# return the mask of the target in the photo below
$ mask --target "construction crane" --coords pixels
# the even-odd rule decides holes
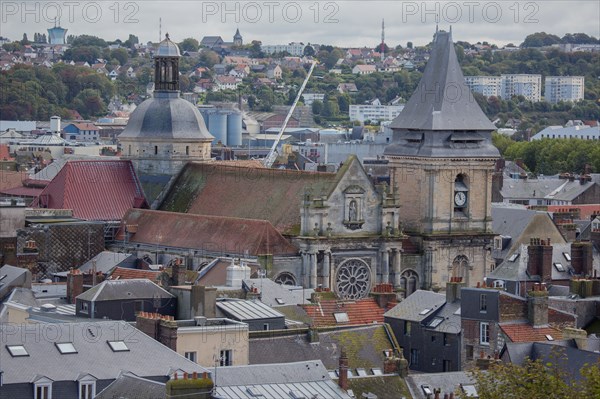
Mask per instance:
[[[274,142],[270,151],[264,160],[264,166],[268,168],[272,167],[278,155],[277,148],[285,130],[290,119],[301,96],[314,69],[317,62],[312,60],[312,64],[304,81],[300,88],[294,101],[284,121],[280,131],[275,141]]]

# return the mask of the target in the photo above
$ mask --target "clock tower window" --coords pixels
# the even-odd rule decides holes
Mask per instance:
[[[468,181],[467,176],[463,174],[460,174],[455,178],[453,194],[454,214],[455,217],[463,217],[467,216],[467,212],[469,197]]]

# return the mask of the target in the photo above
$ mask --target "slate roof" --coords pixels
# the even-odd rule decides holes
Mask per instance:
[[[201,249],[208,252],[244,255],[247,251],[249,255],[272,255],[295,254],[299,251],[275,229],[269,221],[193,214],[135,209],[130,209],[124,216],[121,230],[117,237],[124,237],[124,225],[137,225],[137,232],[129,237],[128,242],[166,246],[178,248]]]
[[[229,299],[218,299],[216,303],[217,308],[229,317],[239,321],[278,318],[284,318],[285,316],[281,313],[273,309],[259,301],[244,300],[238,299]]]
[[[18,286],[26,285],[28,282],[30,289],[31,281],[31,274],[28,279],[26,274],[30,274],[29,270],[24,268],[9,265],[5,265],[0,268],[0,300],[2,300],[4,296],[8,294],[13,287]]]
[[[430,58],[417,88],[399,115],[389,124],[394,132],[394,142],[385,148],[384,155],[435,158],[459,157],[500,158],[499,150],[491,142],[491,132],[496,129],[479,107],[466,83],[456,56],[450,32],[438,31],[435,36]]]
[[[332,331],[318,332],[319,342],[309,343],[305,333],[284,336],[250,339],[249,350],[249,364],[288,363],[320,359],[328,370],[335,370],[338,366],[340,350],[342,345],[348,356],[350,368],[381,368],[385,359],[384,351],[392,349],[393,345],[390,341],[383,325],[379,324]]]
[[[0,348],[1,368],[4,384],[31,383],[36,377],[46,377],[55,381],[76,381],[85,374],[91,374],[99,380],[113,379],[118,377],[120,370],[126,370],[143,377],[166,377],[174,370],[181,369],[190,373],[194,371],[201,373],[210,371],[178,354],[154,339],[123,321],[103,321],[97,320],[92,323],[58,323],[51,325],[55,334],[51,336],[43,332],[48,328],[44,323],[24,326],[0,326],[0,331],[3,337],[3,343]],[[55,343],[72,342],[78,353],[63,355],[58,351]],[[7,345],[23,345],[30,356],[14,357],[8,352]],[[114,352],[108,344],[109,340],[125,341],[128,351]],[[43,336],[45,339],[35,339]]]
[[[130,279],[126,280],[106,280],[77,296],[76,300],[93,301],[128,300],[152,298],[175,298],[174,296],[148,279]]]
[[[282,364],[277,364],[223,367],[219,369],[215,379],[216,397],[223,399],[234,399],[257,398],[248,391],[249,387],[262,394],[261,398],[268,399],[282,399],[293,398],[291,391],[297,392],[299,397],[326,399],[350,399],[350,396],[331,380],[322,362],[318,360]]]
[[[571,181],[567,179],[551,178],[545,178],[541,179],[505,179],[501,194],[504,199],[539,199],[567,201],[572,201],[597,183],[593,181],[582,184],[577,180]]]
[[[303,304],[309,302],[311,295],[314,291],[313,289],[306,289],[301,286],[295,286],[279,284],[272,280],[267,278],[243,279],[243,284],[248,290],[253,286],[259,289],[261,294],[260,301],[270,307],[278,307],[282,306]]]
[[[473,385],[475,381],[470,373],[464,372],[459,372],[430,373],[414,374],[410,374],[405,379],[413,399],[429,399],[433,396],[426,396],[422,388],[422,385],[428,385],[432,391],[437,388],[441,389],[441,396],[447,393],[454,393],[460,384],[467,385]]]
[[[140,399],[144,398],[151,399],[159,399],[166,398],[166,384],[159,382],[139,377],[131,373],[125,372],[94,397],[96,399],[113,399],[117,398],[122,399]]]
[[[306,194],[315,196],[326,195],[338,178],[335,174],[260,168],[248,168],[217,164],[199,163],[189,163],[184,167],[159,209],[166,211],[261,220],[267,220],[278,230],[283,233],[298,234],[300,226],[300,214],[299,209]]]
[[[136,259],[134,255],[126,253],[121,253],[109,251],[102,251],[77,269],[83,273],[90,271],[95,267],[96,272],[101,272],[106,274],[118,265],[125,264],[133,267]]]
[[[33,201],[32,207],[44,207],[54,209],[73,209],[73,217],[88,220],[121,220],[127,210],[133,207],[147,207],[142,189],[131,162],[119,160],[120,161],[69,161],[45,188],[37,199]]]
[[[401,113],[390,124],[391,129],[447,130],[472,131],[492,131],[496,129],[479,107],[466,83],[454,49],[451,32],[438,31],[435,35],[430,57],[418,86]]]
[[[387,311],[384,315],[385,318],[391,318],[418,322],[422,321],[431,315],[431,311],[425,314],[420,314],[426,309],[430,309],[434,311],[442,306],[446,303],[446,295],[435,293],[431,291],[421,290],[417,290],[393,308]]]
[[[140,139],[145,138],[154,139],[190,141],[188,140],[210,141],[214,138],[207,129],[203,118],[196,106],[183,98],[179,97],[179,92],[161,92],[155,91],[153,97],[142,102],[131,114],[127,125],[123,131],[118,137],[119,140],[126,139]]]
[[[578,379],[581,377],[579,371],[586,364],[597,364],[600,360],[600,353],[596,352],[582,350],[575,347],[571,341],[554,341],[552,342],[506,343],[500,357],[509,359],[512,364],[523,365],[526,359],[539,360],[545,363],[550,362],[554,364],[558,363],[558,367],[569,374],[573,378]]]

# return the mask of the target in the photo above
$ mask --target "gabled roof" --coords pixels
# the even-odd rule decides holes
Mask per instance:
[[[109,280],[120,280],[143,279],[147,279],[153,282],[157,283],[163,271],[157,271],[137,269],[128,268],[116,267],[110,275]]]
[[[344,347],[349,356],[349,368],[381,368],[385,359],[384,351],[392,349],[393,345],[386,332],[384,325],[379,324],[329,331],[322,331],[318,333],[319,339],[318,343],[309,343],[305,333],[294,335],[251,339],[249,346],[249,364],[290,363],[305,360],[320,359],[328,370],[337,370],[340,347]]]
[[[547,342],[548,340],[547,335],[552,337],[555,340],[561,340],[563,337],[562,331],[556,328],[550,327],[534,327],[530,324],[526,323],[517,323],[505,324],[503,323],[499,325],[503,333],[509,338],[511,342]]]
[[[216,302],[217,308],[230,317],[236,320],[242,321],[260,319],[282,318],[286,317],[283,314],[273,309],[259,301],[244,300],[238,299],[221,299]]]
[[[127,210],[133,207],[148,207],[140,184],[131,162],[119,160],[117,161],[69,161],[45,188],[37,199],[33,202],[32,206],[56,209],[72,209],[74,217],[87,220],[121,220]]]
[[[383,323],[384,308],[379,307],[374,298],[365,298],[355,301],[322,300],[317,304],[307,304],[302,306],[310,318],[312,318],[312,324],[316,326],[362,325],[377,323]],[[345,313],[347,316],[347,321],[337,322],[335,314]]]
[[[202,163],[188,163],[183,169],[160,207],[161,210],[187,213],[261,220],[267,220],[278,230],[285,234],[299,231],[300,223],[300,207],[305,195],[317,196],[326,195],[330,188],[337,178],[335,174],[260,168],[250,168]]]
[[[454,49],[451,32],[439,31],[435,35],[430,58],[427,64],[422,78],[417,88],[398,117],[390,124],[390,128],[427,130],[492,131],[496,129],[479,107],[466,83]]]
[[[209,252],[213,252],[243,255],[247,253],[254,256],[269,255],[295,254],[299,251],[275,229],[269,221],[193,214],[135,209],[130,209],[124,216],[121,230],[117,236],[124,237],[125,225],[137,225],[137,232],[128,237],[130,242],[190,249],[201,249]]]
[[[174,298],[174,296],[148,279],[128,279],[126,280],[106,280],[81,294],[75,299],[80,300],[93,302],[98,301],[127,300],[155,298]]]
[[[270,307],[277,307],[291,305],[299,305],[309,302],[311,295],[314,291],[313,289],[306,289],[301,286],[294,286],[277,283],[269,278],[252,278],[252,279],[243,279],[243,285],[249,290],[254,287],[260,290],[261,294],[260,301]]]
[[[155,399],[161,399],[166,398],[166,385],[167,384],[139,377],[131,373],[125,372],[114,381],[101,391],[93,398],[98,399],[112,399],[116,398],[125,399],[150,398]]]
[[[446,295],[435,293],[431,291],[421,290],[417,290],[406,298],[396,306],[385,313],[383,317],[410,321],[421,322],[446,303]],[[423,312],[428,309],[431,311],[425,313]]]
[[[95,268],[96,272],[101,272],[106,274],[116,266],[125,263],[129,265],[135,263],[135,256],[131,254],[107,251],[102,251],[77,269],[82,273],[90,271]]]
[[[21,383],[27,384],[32,382],[36,376],[43,377],[56,381],[75,381],[89,373],[99,380],[108,380],[117,378],[121,370],[127,370],[143,377],[168,377],[173,369],[181,369],[190,373],[194,371],[201,373],[210,371],[178,354],[162,344],[123,321],[103,321],[97,320],[92,323],[56,323],[51,326],[55,334],[41,339],[24,339],[26,331],[31,331],[31,325],[26,326],[0,326],[0,331],[4,340],[0,348],[0,357],[2,361],[3,381],[4,385]],[[7,350],[6,345],[23,345],[30,356],[14,357]],[[60,353],[54,343],[71,342],[77,352],[66,355]],[[124,341],[129,350],[114,352],[106,341]]]
[[[261,397],[266,399],[305,398],[350,399],[350,396],[331,380],[326,369],[320,360],[313,360],[283,364],[271,364],[244,366],[233,366],[219,368],[216,378],[215,385],[216,397],[224,399],[235,399],[256,398],[257,396],[250,393],[249,388],[261,394]],[[297,391],[296,396],[292,396],[291,391]]]

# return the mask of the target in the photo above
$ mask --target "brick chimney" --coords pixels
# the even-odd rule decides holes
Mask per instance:
[[[531,238],[528,248],[528,257],[527,272],[532,276],[540,276],[543,281],[551,281],[552,265],[552,254],[553,248],[549,237],[547,240],[541,240],[538,238]]]
[[[177,351],[177,333],[178,327],[177,323],[172,316],[162,316],[159,326],[159,335],[158,340],[164,345],[168,347],[173,351]]]
[[[460,301],[461,297],[461,288],[465,286],[465,284],[462,280],[462,277],[451,277],[449,282],[446,283],[446,303],[452,303],[456,301]]]
[[[533,286],[533,290],[528,293],[528,317],[530,324],[534,327],[548,326],[548,293],[544,284],[536,284]]]
[[[67,276],[67,301],[72,304],[76,304],[76,297],[83,293],[83,275],[79,270],[75,269],[71,269]]]
[[[344,349],[342,347],[341,353],[339,359],[339,375],[338,384],[342,390],[348,390],[348,358]]]
[[[159,337],[159,328],[161,319],[159,314],[146,312],[141,312],[137,313],[136,320],[136,328],[157,341]]]
[[[185,265],[182,265],[182,261],[180,258],[176,258],[174,262],[172,268],[172,281],[174,286],[184,285],[186,281],[186,273],[187,269]]]
[[[576,274],[583,275],[591,276],[593,272],[593,251],[592,246],[590,242],[572,242],[571,245],[571,264]]]

